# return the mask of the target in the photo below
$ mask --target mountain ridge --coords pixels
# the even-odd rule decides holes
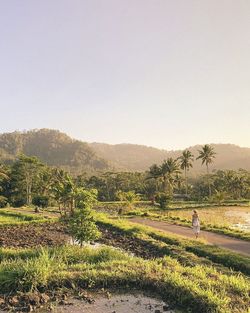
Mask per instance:
[[[77,174],[83,172],[97,172],[110,170],[123,171],[145,171],[154,163],[159,164],[165,159],[169,157],[176,158],[180,156],[183,150],[166,150],[144,145],[127,143],[115,144],[100,143],[96,142],[89,143],[69,137],[68,135],[57,130],[43,128],[21,132],[17,131],[13,132],[0,134],[0,162],[10,163],[21,153],[36,156],[48,165],[61,167],[73,173]],[[240,146],[233,144],[211,144],[214,148],[216,153],[216,157],[213,164],[211,164],[211,170],[220,169],[237,169],[242,168],[250,170],[250,148]],[[194,175],[206,172],[205,168],[201,166],[201,161],[194,161],[194,166],[190,173]],[[187,148],[197,157],[199,148],[200,150],[203,145],[196,145]]]
[[[97,154],[105,159],[107,159],[114,164],[118,165],[122,168],[130,168],[130,170],[145,170],[154,163],[158,164],[168,157],[176,158],[180,156],[183,150],[169,150],[159,149],[152,147],[140,145],[126,144],[118,144],[114,145],[95,143],[91,143],[90,146],[94,149]],[[211,164],[211,170],[220,169],[235,169],[244,168],[250,171],[250,148],[238,146],[234,144],[210,144],[214,148],[216,153],[216,157],[213,164]],[[201,166],[201,161],[195,161],[194,166],[191,172],[195,173],[206,172]],[[195,145],[187,148],[194,154],[195,158],[198,156],[198,152],[202,147],[202,145]],[[129,148],[134,148],[131,154],[128,152]],[[128,153],[124,155],[124,150]],[[130,158],[133,161],[130,163]]]

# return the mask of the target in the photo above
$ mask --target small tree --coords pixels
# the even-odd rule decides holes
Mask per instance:
[[[48,196],[40,195],[36,195],[38,196],[34,196],[32,202],[35,206],[37,206],[41,208],[45,208],[48,207],[49,202],[49,198]]]
[[[74,239],[79,242],[82,248],[83,243],[98,239],[101,234],[96,225],[94,219],[92,212],[92,206],[96,203],[97,195],[97,190],[91,190],[89,191],[82,188],[78,188],[76,192],[76,208],[69,219],[69,230]]]
[[[171,196],[166,193],[162,192],[158,192],[160,193],[157,193],[156,197],[156,201],[159,203],[161,208],[164,209],[165,209],[167,205],[170,201],[171,200]]]
[[[225,200],[227,197],[227,193],[224,191],[217,191],[216,189],[214,196],[213,194],[212,200],[218,202],[220,204],[222,204]]]
[[[117,197],[120,201],[124,201],[125,203],[126,208],[130,210],[131,209],[133,209],[135,202],[140,200],[140,197],[132,191],[124,192],[123,191],[119,191],[118,193],[117,191]]]

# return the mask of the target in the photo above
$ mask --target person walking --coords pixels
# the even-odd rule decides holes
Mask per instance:
[[[192,227],[195,234],[196,239],[198,238],[200,231],[200,223],[198,214],[196,210],[193,211],[192,220]]]

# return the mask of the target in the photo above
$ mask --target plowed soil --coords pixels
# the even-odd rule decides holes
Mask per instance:
[[[39,246],[56,246],[64,244],[69,241],[70,237],[65,231],[64,227],[58,223],[48,223],[32,224],[33,223],[25,225],[19,225],[5,226],[0,228],[0,247],[12,247],[29,248],[33,248]]]

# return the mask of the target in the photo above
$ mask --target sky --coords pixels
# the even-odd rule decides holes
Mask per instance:
[[[0,133],[33,129],[46,128],[58,129],[77,139],[90,142],[123,143],[137,143],[171,150],[188,147],[196,144],[215,143],[231,143],[250,148],[250,0],[63,0],[10,0],[0,0]]]

